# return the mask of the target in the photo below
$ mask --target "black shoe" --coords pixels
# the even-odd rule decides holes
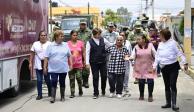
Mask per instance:
[[[89,84],[87,82],[84,86],[85,88],[89,88]]]
[[[36,100],[41,100],[42,98],[42,96],[38,96],[37,95]]]
[[[50,103],[54,103],[55,102],[55,98],[53,97],[51,97]]]
[[[171,94],[172,100],[172,110],[175,111],[179,111],[179,107],[176,106],[177,93],[176,92],[172,92]]]
[[[160,107],[164,109],[167,108],[171,108],[171,105],[170,104],[166,104]]]
[[[105,96],[105,93],[107,92],[103,91],[102,94],[102,96]]]
[[[140,81],[136,80],[135,79],[134,84],[138,84],[139,82]]]
[[[175,106],[172,106],[172,110],[175,111],[179,111],[179,107]]]
[[[63,97],[61,97],[60,101],[64,102],[65,100],[65,98]]]
[[[82,96],[83,95],[83,91],[79,91],[79,96]]]
[[[55,102],[56,92],[56,88],[52,88],[51,91],[51,98],[50,103],[54,103]]]
[[[93,98],[93,99],[97,99],[98,97],[98,95],[94,95]]]
[[[69,96],[71,97],[69,98],[74,98],[76,96],[73,94]]]

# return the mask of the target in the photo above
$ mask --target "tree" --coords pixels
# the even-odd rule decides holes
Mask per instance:
[[[121,17],[118,16],[113,10],[109,9],[108,8],[105,12],[105,18],[102,23],[103,26],[107,26],[108,21],[109,22],[118,23],[122,21]]]
[[[120,15],[130,15],[130,13],[129,13],[127,8],[121,7],[117,9],[117,14]]]
[[[117,14],[120,18],[121,16],[122,21],[120,23],[121,25],[128,26],[130,22],[132,13],[127,10],[129,9],[122,7],[121,7],[117,9]]]

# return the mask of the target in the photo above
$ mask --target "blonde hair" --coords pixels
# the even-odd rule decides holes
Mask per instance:
[[[64,35],[64,32],[61,30],[56,30],[54,33],[53,40],[56,41],[56,38],[60,36],[60,35]]]

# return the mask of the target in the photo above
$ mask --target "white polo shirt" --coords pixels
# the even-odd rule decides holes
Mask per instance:
[[[186,64],[187,62],[186,63],[186,58],[183,52],[179,50],[177,44],[175,40],[171,39],[167,40],[169,41],[164,42],[160,42],[156,53],[155,60],[153,67],[156,68],[159,63],[162,67],[163,66],[175,63],[177,60],[178,62],[178,57],[182,58],[181,59],[181,63],[180,61],[181,64]]]
[[[34,42],[31,48],[31,51],[35,52],[34,65],[34,69],[42,70],[43,69],[41,65],[41,60],[44,60],[45,56],[45,52],[49,44],[50,46],[51,42],[49,41],[48,41],[45,43],[43,44],[39,42],[41,41],[37,41],[35,42]]]

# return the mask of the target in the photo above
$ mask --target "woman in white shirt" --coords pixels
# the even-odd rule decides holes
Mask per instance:
[[[35,69],[37,77],[37,87],[38,95],[36,99],[37,100],[43,99],[42,98],[42,89],[43,75],[48,88],[48,96],[51,96],[51,89],[50,76],[48,75],[44,75],[43,72],[43,63],[45,51],[47,48],[47,47],[50,43],[47,38],[47,35],[45,31],[40,31],[38,41],[34,42],[31,48],[31,53],[30,58],[29,69],[31,70]]]
[[[176,41],[174,41],[171,37],[171,32],[167,29],[165,29],[160,31],[160,35],[161,43],[159,43],[158,49],[156,53],[155,61],[153,66],[154,70],[155,71],[158,64],[160,65],[164,81],[165,87],[166,104],[160,108],[171,108],[175,111],[179,110],[179,107],[176,106],[176,102],[177,92],[176,84],[179,72],[180,66],[178,61],[177,60],[179,56],[181,58],[181,62],[184,66],[184,69],[187,70],[188,68],[188,64],[186,63],[186,59],[183,53],[178,48]]]

